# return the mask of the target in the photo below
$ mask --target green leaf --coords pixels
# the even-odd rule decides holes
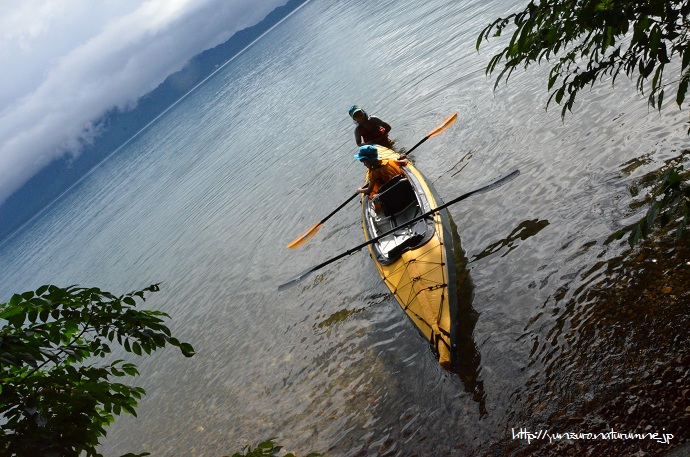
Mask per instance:
[[[677,105],[680,107],[684,101],[688,86],[689,81],[686,73],[681,80],[679,84],[676,100]]]
[[[679,185],[681,182],[681,178],[678,170],[674,168],[670,168],[667,172],[667,174],[665,178],[668,184],[668,187],[679,190]]]
[[[66,342],[70,342],[75,334],[80,330],[76,322],[72,320],[66,320],[63,325],[64,336],[63,339]]]
[[[0,314],[0,319],[6,319],[11,315],[15,314],[22,311],[22,308],[19,307],[19,304],[23,301],[22,296],[18,294],[14,294],[10,299],[10,300]]]
[[[21,296],[23,300],[29,300],[35,296],[35,293],[32,291],[29,291],[22,293]]]
[[[52,311],[48,308],[44,308],[40,313],[40,320],[43,322],[47,322],[50,316],[50,311]]]
[[[137,417],[137,414],[135,408],[127,404],[123,404],[122,407],[126,412],[136,417]]]
[[[19,354],[19,356],[24,362],[33,368],[36,369],[38,368],[38,364],[37,361],[33,355],[27,352],[23,352]]]
[[[658,59],[662,64],[666,64],[671,62],[668,56],[667,49],[665,43],[661,43],[659,47],[658,54]]]
[[[135,366],[131,364],[126,364],[122,366],[123,371],[129,375],[130,376],[135,376],[139,374],[138,370],[137,370],[136,366]]]
[[[646,220],[650,227],[651,226],[653,225],[658,215],[660,210],[658,202],[654,201],[650,206],[650,207],[647,213]]]
[[[34,308],[30,310],[29,310],[27,318],[28,318],[29,322],[34,323],[35,323],[38,317],[38,310]]]
[[[181,343],[179,347],[182,353],[185,357],[191,357],[195,355],[195,351],[193,347],[188,343]]]
[[[660,65],[657,69],[654,76],[652,84],[652,91],[655,91],[659,86],[664,66]]]
[[[676,232],[676,241],[680,241],[683,237],[685,233],[687,225],[687,220],[686,222],[686,217],[678,226]]]
[[[10,325],[17,329],[22,328],[26,319],[26,314],[20,309],[18,313],[11,314],[6,317],[6,319]]]
[[[652,58],[656,58],[659,48],[661,44],[661,32],[658,25],[657,25],[652,28],[649,37],[649,42],[650,54]]]
[[[630,234],[628,240],[630,246],[633,247],[639,242],[642,236],[642,232],[639,224],[635,226],[635,227]]]

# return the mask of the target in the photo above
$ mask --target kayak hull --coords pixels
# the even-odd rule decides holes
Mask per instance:
[[[370,254],[382,279],[415,326],[429,343],[439,362],[444,368],[449,369],[456,364],[455,343],[457,336],[457,289],[453,241],[449,213],[444,209],[421,221],[405,226],[405,222],[443,204],[435,189],[411,163],[403,168],[406,179],[414,193],[409,204],[393,213],[381,214],[366,195],[362,199],[362,226],[367,241],[395,227],[401,227],[396,232],[369,246]],[[379,146],[379,157],[385,159],[398,157],[396,152]]]

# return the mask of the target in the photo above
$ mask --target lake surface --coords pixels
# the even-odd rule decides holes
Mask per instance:
[[[121,417],[111,428],[101,451],[107,456],[148,451],[157,456],[221,456],[271,437],[299,455],[314,451],[329,455],[482,455],[488,445],[506,439],[530,405],[525,399],[561,376],[553,363],[564,346],[575,315],[563,306],[602,276],[602,262],[627,250],[626,242],[604,244],[612,233],[642,214],[632,209],[631,185],[689,146],[684,115],[671,105],[660,112],[650,110],[630,82],[620,79],[614,92],[606,82],[579,96],[574,113],[561,120],[559,106],[545,112],[548,66],[516,73],[495,91],[483,68],[503,41],[494,39],[477,52],[474,41],[485,24],[524,2],[451,1],[403,2],[338,1],[309,2],[226,66],[0,246],[0,299],[45,284],[95,286],[120,294],[161,282],[161,291],[145,302],[172,315],[171,327],[180,339],[192,343],[198,354],[189,360],[171,348],[141,362],[138,383],[149,392],[138,407],[139,417]],[[347,108],[356,103],[390,123],[397,148],[410,148],[455,110],[460,116],[455,125],[418,148],[411,158],[447,201],[519,168],[521,177],[502,187],[450,207],[466,257],[458,259],[468,284],[463,292],[463,347],[467,359],[460,373],[444,372],[380,279],[366,251],[335,262],[293,288],[277,293],[277,286],[310,267],[363,241],[357,204],[353,202],[331,219],[311,241],[295,252],[284,246],[348,198],[362,182],[365,169],[351,158],[356,149]],[[544,379],[537,376],[548,366],[557,371]]]

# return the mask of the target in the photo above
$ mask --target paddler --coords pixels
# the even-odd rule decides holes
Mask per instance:
[[[368,170],[366,178],[367,184],[363,187],[358,188],[355,192],[359,193],[368,194],[369,198],[373,199],[381,187],[396,176],[404,174],[401,168],[409,163],[404,154],[400,155],[398,159],[389,159],[385,160],[379,159],[377,147],[372,145],[364,145],[359,148],[358,153],[353,156],[365,165]],[[375,204],[377,212],[381,210],[380,204]]]
[[[358,146],[374,144],[378,144],[389,148],[393,145],[392,141],[388,138],[388,133],[391,129],[390,125],[374,115],[369,115],[358,105],[353,105],[349,110],[349,114],[353,120],[357,123],[354,134]]]

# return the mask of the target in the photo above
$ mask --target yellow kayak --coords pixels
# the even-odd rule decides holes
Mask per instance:
[[[401,306],[421,333],[429,342],[441,365],[447,369],[455,365],[455,344],[457,328],[457,291],[454,253],[449,215],[445,209],[412,224],[404,225],[408,221],[443,204],[432,186],[410,162],[403,168],[404,178],[382,187],[375,199],[381,203],[383,211],[376,212],[373,202],[364,194],[362,198],[362,224],[366,241],[398,227],[396,231],[369,246],[369,250],[380,275]],[[398,157],[397,152],[377,145],[379,159],[393,159]]]

